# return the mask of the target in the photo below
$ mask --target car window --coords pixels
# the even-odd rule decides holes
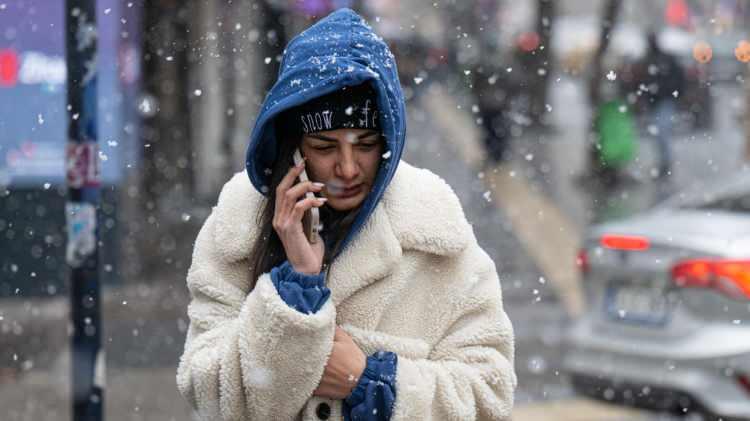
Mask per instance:
[[[741,195],[721,198],[698,206],[692,207],[697,209],[712,210],[743,213],[750,213],[750,194],[748,195]]]

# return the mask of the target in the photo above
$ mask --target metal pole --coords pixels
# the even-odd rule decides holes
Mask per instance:
[[[67,242],[66,261],[70,268],[71,306],[73,334],[72,349],[72,408],[74,421],[99,421],[103,419],[104,355],[101,345],[100,288],[99,278],[97,212],[100,200],[97,131],[97,65],[96,61],[97,33],[95,0],[66,0],[66,39],[68,134],[66,153],[66,167],[68,199],[66,203]]]

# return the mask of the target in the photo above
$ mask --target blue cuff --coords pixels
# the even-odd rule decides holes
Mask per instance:
[[[296,272],[287,260],[284,263],[272,269],[270,274],[272,282],[283,301],[291,307],[305,314],[309,314],[317,312],[323,305],[330,295],[330,291],[325,285],[325,275],[322,273],[315,275],[307,275]]]
[[[366,367],[356,386],[350,395],[343,401],[344,411],[344,417],[346,421],[386,421],[390,420],[396,397],[396,385],[397,356],[395,353],[379,351],[367,358]]]

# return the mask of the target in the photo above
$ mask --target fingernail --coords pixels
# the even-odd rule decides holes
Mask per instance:
[[[316,182],[312,182],[313,186],[321,188],[325,186],[325,184],[324,183]]]
[[[322,202],[326,202],[328,199],[329,198],[324,198],[325,197],[321,198],[318,198],[318,201]]]

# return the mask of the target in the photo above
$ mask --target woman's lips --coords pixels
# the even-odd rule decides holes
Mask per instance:
[[[328,189],[331,194],[335,197],[340,198],[347,198],[355,196],[360,193],[363,184],[360,184],[355,186],[348,188],[335,187],[331,186],[329,187],[333,187]]]

